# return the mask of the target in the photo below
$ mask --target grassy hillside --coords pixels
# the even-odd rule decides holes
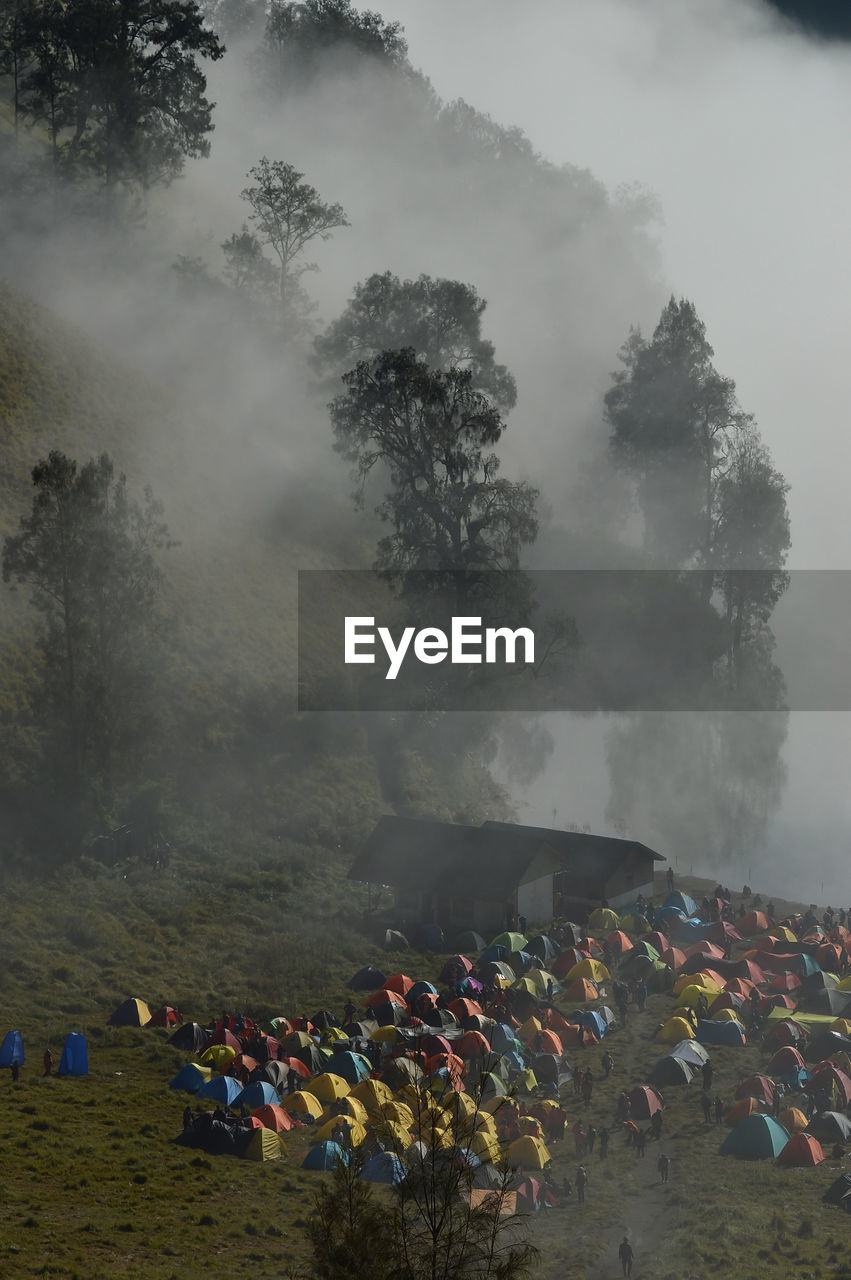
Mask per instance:
[[[436,980],[445,957],[412,952],[390,957],[377,946],[378,921],[366,915],[354,885],[347,910],[331,912],[326,904],[331,867],[302,867],[289,884],[271,869],[204,880],[202,867],[185,860],[160,877],[87,880],[77,875],[45,884],[37,896],[22,882],[5,880],[0,928],[0,988],[4,1026],[22,1029],[28,1059],[17,1084],[4,1083],[2,1252],[8,1274],[51,1277],[212,1280],[247,1272],[266,1280],[305,1260],[303,1228],[320,1175],[299,1168],[317,1126],[288,1134],[286,1158],[266,1165],[174,1146],[188,1095],[169,1091],[166,1083],[190,1056],[167,1045],[165,1031],[106,1027],[110,1011],[128,995],[179,1004],[186,1015],[203,1021],[226,1008],[265,1016],[343,1009],[350,975],[366,962]],[[674,1160],[669,1184],[660,1185],[653,1142],[642,1161],[613,1133],[607,1161],[591,1156],[585,1208],[572,1199],[534,1219],[533,1234],[542,1251],[538,1277],[555,1280],[615,1275],[617,1242],[628,1227],[637,1246],[636,1275],[656,1275],[662,1280],[713,1280],[719,1273],[768,1280],[787,1274],[809,1278],[848,1277],[845,1217],[820,1199],[844,1163],[831,1157],[814,1169],[790,1169],[718,1156],[718,1144],[728,1129],[703,1124],[697,1079],[688,1087],[667,1089],[662,1147]],[[610,1125],[619,1089],[643,1081],[662,1049],[653,1034],[673,1003],[668,995],[651,995],[644,1014],[636,1013],[606,1041],[617,1064],[608,1083],[599,1069],[600,1050],[571,1050],[573,1066],[591,1065],[597,1078],[590,1108],[567,1091],[568,1132],[552,1149],[555,1181],[574,1176],[577,1162],[569,1129],[576,1119]],[[730,1103],[738,1080],[764,1066],[765,1055],[758,1045],[713,1050],[714,1090]],[[68,1030],[86,1033],[91,1073],[83,1078],[42,1078],[41,1054],[48,1043],[57,1055]],[[682,886],[702,894],[711,882],[691,881]]]

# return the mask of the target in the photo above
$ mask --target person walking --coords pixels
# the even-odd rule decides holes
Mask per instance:
[[[634,1258],[634,1251],[627,1234],[625,1234],[619,1248],[618,1254],[622,1267],[623,1277],[631,1277]]]
[[[49,1047],[44,1051],[43,1059],[44,1075],[47,1076],[51,1074],[53,1066],[53,1056],[50,1048]]]
[[[602,1065],[604,1073],[604,1078],[608,1079],[614,1067],[614,1060],[610,1052],[607,1050],[602,1057]]]
[[[722,1124],[724,1107],[722,1099],[719,1094],[715,1096],[714,1103],[714,1112],[717,1126]]]
[[[709,1096],[705,1091],[701,1095],[701,1102],[705,1123],[710,1123],[712,1118],[712,1104]]]
[[[663,1183],[667,1183],[668,1180],[669,1168],[671,1162],[669,1157],[663,1153],[658,1157],[657,1166],[660,1174],[660,1178]]]
[[[707,1093],[710,1091],[714,1073],[714,1068],[711,1059],[707,1058],[702,1067],[702,1072],[703,1088]]]
[[[585,1203],[585,1190],[587,1185],[588,1177],[587,1172],[584,1165],[580,1165],[577,1170],[575,1182],[577,1191],[577,1199],[580,1204]]]

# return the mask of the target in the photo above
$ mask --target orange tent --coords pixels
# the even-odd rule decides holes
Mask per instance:
[[[736,1102],[727,1112],[725,1118],[725,1123],[732,1127],[749,1116],[755,1113],[765,1114],[765,1107],[752,1097],[746,1097]]]
[[[259,1121],[263,1126],[277,1132],[287,1131],[297,1127],[297,1123],[284,1108],[276,1104],[264,1104],[252,1112],[252,1117]]]
[[[405,997],[410,989],[414,984],[414,980],[402,973],[398,973],[386,979],[384,985],[384,989],[397,992]]]
[[[595,1000],[599,997],[599,992],[597,987],[593,982],[588,979],[577,979],[569,985],[564,993],[565,998],[571,1001],[582,1002],[587,1002]]]
[[[751,911],[737,921],[737,927],[740,933],[745,934],[751,934],[763,932],[767,932],[771,926],[770,922],[766,914],[761,911]]]
[[[811,1135],[799,1131],[793,1135],[777,1157],[777,1164],[812,1167],[825,1159],[825,1153],[820,1143]]]
[[[374,1008],[389,1002],[406,1008],[406,1002],[404,998],[398,991],[392,989],[384,988],[370,995],[365,1003],[367,1008]]]

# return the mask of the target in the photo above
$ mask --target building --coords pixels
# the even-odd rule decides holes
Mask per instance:
[[[662,857],[637,842],[500,822],[488,822],[479,827],[387,815],[381,818],[348,872],[351,879],[393,888],[398,916],[405,925],[435,923],[445,930],[472,929],[491,936],[523,916],[530,926],[547,922],[563,913],[568,903],[597,906],[604,897],[614,906],[632,901],[640,891],[649,897],[653,892],[653,864]]]

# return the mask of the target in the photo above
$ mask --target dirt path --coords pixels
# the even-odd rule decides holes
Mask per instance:
[[[617,1280],[623,1274],[618,1255],[618,1249],[625,1233],[629,1235],[635,1255],[631,1280],[656,1280],[667,1272],[664,1263],[665,1237],[679,1217],[678,1193],[682,1166],[680,1143],[675,1136],[664,1136],[660,1142],[647,1141],[645,1157],[634,1156],[642,1181],[638,1193],[633,1189],[624,1199],[622,1212],[603,1235],[605,1249],[598,1262],[587,1269],[584,1280]],[[632,1013],[627,1025],[626,1066],[631,1074],[637,1058],[639,1015]],[[662,1183],[657,1166],[659,1154],[664,1151],[672,1159],[668,1183]]]

